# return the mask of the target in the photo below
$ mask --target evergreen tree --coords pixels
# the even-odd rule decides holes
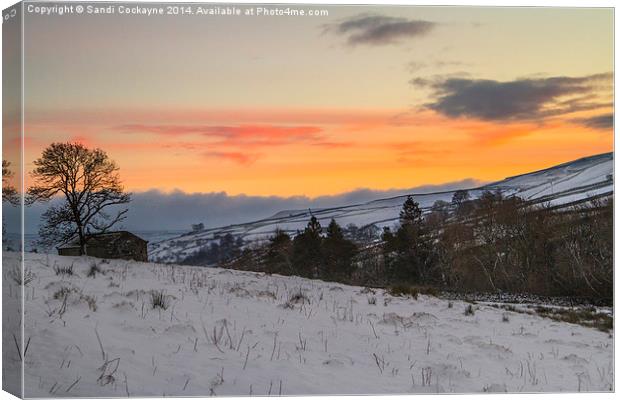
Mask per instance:
[[[298,274],[305,277],[318,278],[320,269],[324,262],[324,258],[322,252],[322,228],[317,218],[313,215],[304,231],[298,234],[293,241],[293,270]]]
[[[383,241],[387,244],[389,244],[393,243],[394,237],[394,236],[389,227],[385,227],[384,226],[382,235],[381,237]]]
[[[418,203],[414,201],[412,197],[408,196],[400,213],[400,226],[395,235],[390,232],[384,232],[384,238],[387,252],[386,263],[386,274],[389,281],[393,283],[423,283],[427,280],[430,267],[431,243],[426,233],[421,210]]]
[[[339,225],[334,218],[332,218],[329,225],[328,226],[326,234],[326,238],[331,239],[337,240],[341,240],[344,239],[344,234],[342,229]]]
[[[421,225],[422,217],[422,212],[420,208],[418,203],[413,200],[412,196],[407,196],[407,198],[400,213],[400,220],[401,226],[410,225]]]
[[[343,231],[334,219],[332,219],[327,229],[326,237],[323,241],[323,252],[325,261],[324,266],[321,271],[321,278],[342,281],[350,281],[351,276],[354,271],[355,267],[353,259],[357,250],[355,243],[345,237]]]
[[[285,232],[279,229],[277,229],[273,237],[270,238],[264,262],[266,273],[275,273],[289,275],[293,273],[291,264],[292,248],[292,244],[291,237]]]

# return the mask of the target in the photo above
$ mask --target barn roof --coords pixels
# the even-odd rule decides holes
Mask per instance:
[[[90,246],[107,245],[111,243],[115,242],[119,240],[126,240],[128,239],[141,241],[145,243],[149,242],[132,233],[128,231],[114,231],[112,232],[101,233],[95,234],[87,235],[87,244]],[[59,249],[75,248],[79,247],[79,239],[77,238],[63,245],[56,247]]]

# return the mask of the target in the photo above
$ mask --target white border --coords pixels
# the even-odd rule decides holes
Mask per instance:
[[[385,6],[396,5],[447,6],[526,7],[583,7],[587,8],[600,7],[614,8],[614,23],[618,12],[615,8],[616,2],[612,0],[592,0],[588,1],[580,0],[504,0],[500,2],[491,0],[453,0],[449,1],[431,0],[418,1],[406,0],[377,0],[373,1],[365,0],[339,0],[335,1],[325,0],[287,0],[269,1],[237,0],[233,1],[213,0],[209,3],[267,3],[300,4],[351,5],[381,5]],[[488,395],[490,396],[511,399],[528,399],[541,397],[556,400],[569,400],[586,398],[591,399],[601,399],[614,398],[615,394],[598,393],[590,394],[578,393],[580,394],[522,394]],[[399,398],[414,400],[437,399],[451,398],[455,395],[413,395],[399,396]],[[393,395],[388,396],[347,396],[348,398],[369,399],[394,399]],[[615,224],[614,229],[614,254],[618,254],[620,247],[616,241],[620,228]],[[298,396],[297,399],[321,399],[336,398],[336,396]],[[17,2],[10,0],[0,0],[0,9],[6,9]],[[459,395],[459,399],[468,400],[478,399],[483,394]],[[0,400],[14,399],[15,397],[5,392],[0,391]],[[617,33],[614,29],[614,66],[617,59],[616,45],[617,41]],[[618,219],[619,212],[614,196],[614,224]],[[614,388],[618,389],[618,370],[614,364],[614,370],[616,375]],[[614,337],[614,360],[618,360],[617,348]],[[618,288],[618,273],[614,277],[614,288]],[[22,95],[22,130],[24,121],[23,105],[24,97]],[[618,84],[619,79],[615,75],[615,88]],[[137,2],[150,3],[146,0],[133,0]],[[23,45],[23,18],[22,20],[22,49]],[[61,3],[68,3],[72,2],[79,3],[79,1],[64,1]],[[614,148],[618,137],[614,135]],[[24,83],[22,78],[22,93],[24,93]],[[242,399],[244,398],[226,397],[230,399]],[[24,174],[22,174],[22,186],[24,183]],[[200,1],[189,1],[195,3],[204,3]],[[24,136],[22,132],[22,152]],[[0,316],[1,314],[1,295],[0,297]],[[23,231],[23,214],[22,216],[22,235]],[[22,172],[23,170],[23,153],[22,155]],[[614,172],[616,160],[614,157]],[[614,261],[614,270],[617,265]],[[23,52],[22,54],[22,67],[23,65]],[[0,73],[2,67],[0,61]],[[2,361],[0,356],[0,368]],[[2,213],[0,207],[0,218]],[[2,345],[0,340],[0,350]]]

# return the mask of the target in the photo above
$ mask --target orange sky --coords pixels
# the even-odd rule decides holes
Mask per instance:
[[[45,146],[54,141],[77,141],[104,149],[119,165],[126,188],[135,192],[151,189],[280,196],[337,194],[359,188],[388,189],[465,180],[491,181],[613,149],[613,130],[604,118],[612,113],[613,11],[606,10],[380,7],[329,7],[330,16],[316,19],[212,19],[208,25],[198,20],[92,17],[56,19],[31,16],[26,26],[26,38],[25,103],[25,166],[27,171]],[[420,34],[420,20],[430,28]],[[71,42],[71,47],[51,45]]]
[[[584,127],[569,121],[592,113],[583,113],[539,123],[523,122],[499,123],[462,119],[452,120],[426,110],[395,123],[396,110],[366,111],[301,110],[286,112],[234,110],[232,119],[229,111],[208,112],[204,118],[197,112],[137,112],[125,121],[122,113],[90,113],[88,128],[78,119],[72,122],[71,114],[56,113],[51,120],[27,124],[27,131],[38,132],[26,141],[28,155],[37,155],[50,141],[77,141],[91,147],[102,147],[121,167],[122,177],[127,188],[139,191],[154,188],[166,191],[180,189],[189,192],[225,191],[231,194],[275,195],[286,196],[301,194],[309,196],[338,193],[364,187],[379,189],[401,188],[455,181],[470,177],[482,181],[498,180],[511,175],[531,171],[588,155],[611,151],[613,146],[613,132]]]

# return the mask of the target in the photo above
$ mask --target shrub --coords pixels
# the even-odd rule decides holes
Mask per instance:
[[[97,311],[97,305],[96,298],[92,297],[93,296],[83,294],[81,291],[75,288],[62,287],[52,295],[54,299],[59,300],[66,302],[69,295],[74,294],[73,298],[77,301],[82,301],[86,303],[91,311]]]
[[[411,297],[417,299],[420,292],[417,287],[404,285],[395,285],[388,288],[388,292],[393,296],[398,296]]]
[[[306,303],[310,303],[310,301],[307,296],[300,291],[289,298],[288,302],[292,304],[297,304],[301,303],[302,304]]]
[[[54,268],[53,269],[56,275],[67,276],[73,276],[74,274],[73,264],[69,265],[71,266],[54,266]]]
[[[102,273],[102,271],[99,267],[99,266],[96,262],[92,262],[94,263],[91,263],[89,270],[87,274],[87,277],[90,277],[95,278],[97,273]]]
[[[430,286],[421,286],[423,287],[419,287],[420,293],[421,294],[427,295],[429,296],[438,297],[439,295],[439,291],[436,287]]]
[[[608,332],[613,329],[613,317],[604,313],[599,312],[593,307],[578,309],[567,309],[539,306],[534,309],[538,315],[559,321],[577,324],[588,327],[592,327],[604,332]]]
[[[35,279],[35,274],[28,270],[25,270],[23,276],[21,274],[19,269],[12,269],[8,273],[12,280],[17,284],[21,286],[22,285],[26,286],[30,283]]]
[[[365,288],[361,289],[359,293],[362,294],[375,294],[375,290],[369,287],[363,287]]]
[[[469,316],[471,316],[475,314],[475,311],[473,305],[470,304],[465,308],[464,315]]]
[[[310,299],[303,293],[300,291],[293,295],[283,304],[280,306],[286,309],[294,309],[296,304],[310,304]]]
[[[91,311],[96,312],[97,310],[96,298],[92,297],[92,296],[80,294],[80,300],[85,301]]]
[[[163,290],[158,290],[160,291],[151,291],[151,305],[153,309],[159,308],[163,310],[167,310],[170,305],[170,303],[169,298],[168,298]]]
[[[391,295],[396,296],[409,296],[417,299],[420,294],[438,297],[439,292],[436,288],[431,286],[399,285],[394,285],[389,288],[388,291]]]
[[[77,292],[75,291],[77,290],[66,287],[62,287],[54,293],[53,296],[54,299],[59,300],[64,299],[68,294],[72,292]]]

